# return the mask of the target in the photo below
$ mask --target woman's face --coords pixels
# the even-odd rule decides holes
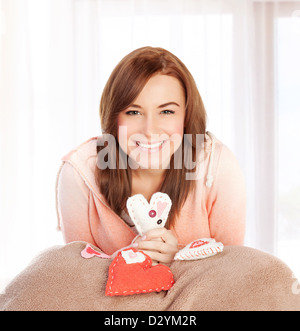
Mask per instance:
[[[171,157],[181,145],[184,131],[185,107],[185,96],[183,88],[178,79],[171,76],[157,74],[151,77],[141,92],[129,107],[121,112],[118,116],[118,139],[121,149],[128,155],[131,168],[136,169],[139,167],[145,169],[167,169]]]

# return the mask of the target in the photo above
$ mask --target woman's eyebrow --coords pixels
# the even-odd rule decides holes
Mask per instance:
[[[141,105],[131,104],[128,108],[134,107],[132,108],[137,108],[141,109],[143,107],[139,106]]]
[[[164,108],[168,106],[173,105],[180,107],[181,106],[177,103],[172,101],[173,102],[170,102],[163,104],[157,107],[160,108]],[[142,106],[136,104],[132,104],[127,108],[135,108],[142,109]]]
[[[163,104],[158,107],[159,108],[164,108],[168,106],[173,105],[180,107],[180,106],[178,103],[174,102],[169,102],[164,104]]]

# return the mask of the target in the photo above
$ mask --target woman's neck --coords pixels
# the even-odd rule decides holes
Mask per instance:
[[[163,178],[164,178],[166,173],[166,169],[135,169],[137,170],[132,170],[132,174],[133,178],[136,178],[140,180],[151,180],[158,181]]]

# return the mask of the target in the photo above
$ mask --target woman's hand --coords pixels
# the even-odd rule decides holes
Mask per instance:
[[[141,250],[151,258],[153,262],[153,265],[156,265],[158,263],[168,264],[172,262],[176,253],[178,252],[178,242],[176,238],[173,234],[171,230],[167,230],[166,228],[160,228],[154,229],[149,231],[145,236],[137,239],[135,243],[137,249]]]

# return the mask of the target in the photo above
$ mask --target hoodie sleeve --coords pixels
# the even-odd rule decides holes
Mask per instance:
[[[58,218],[65,242],[68,243],[74,241],[84,241],[96,245],[92,236],[89,223],[89,199],[90,191],[81,177],[71,164],[64,162],[59,172],[57,182],[57,208]]]
[[[223,144],[217,170],[215,177],[215,180],[211,189],[211,208],[209,214],[209,221],[211,236],[225,245],[243,245],[245,233],[246,205],[246,190],[245,179],[237,160],[233,153]]]

